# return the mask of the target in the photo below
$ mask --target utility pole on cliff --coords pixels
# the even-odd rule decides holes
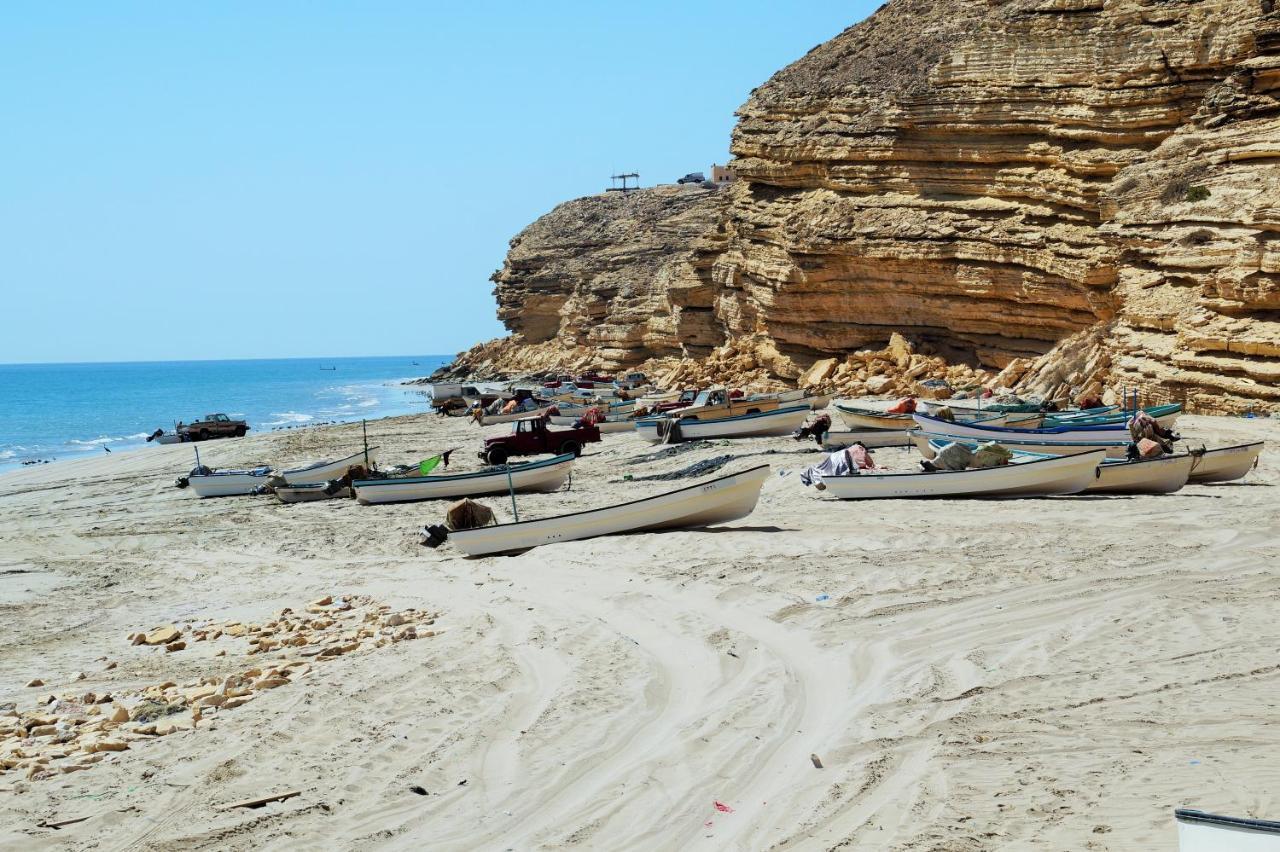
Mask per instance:
[[[639,173],[615,174],[611,176],[613,184],[607,191],[614,192],[621,192],[625,193],[633,191],[639,188]],[[631,186],[627,185],[629,180],[635,180],[635,185]],[[618,181],[621,181],[621,186],[618,186]]]

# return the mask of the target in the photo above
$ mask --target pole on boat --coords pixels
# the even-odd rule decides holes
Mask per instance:
[[[506,464],[506,470],[510,495],[513,509],[514,518],[516,523],[520,523],[514,489],[510,463]]]
[[[201,464],[197,445],[196,447],[193,441],[193,449],[195,453],[196,463],[196,467],[198,471],[201,467]]]
[[[367,433],[367,420],[362,419],[362,429],[364,456],[364,465],[366,474],[370,474],[370,468],[368,452]]]

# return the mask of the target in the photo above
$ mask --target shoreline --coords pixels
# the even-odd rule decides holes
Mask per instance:
[[[171,484],[191,466],[183,444],[30,469],[0,476],[0,613],[11,627],[0,641],[0,699],[26,713],[48,696],[121,695],[167,680],[182,684],[271,664],[277,654],[252,654],[244,637],[190,641],[209,622],[266,623],[328,594],[433,614],[432,636],[343,655],[241,706],[159,736],[140,736],[85,770],[40,781],[0,772],[0,845],[87,847],[136,843],[212,850],[284,845],[424,845],[451,850],[579,844],[613,848],[756,848],[781,844],[893,848],[1048,844],[1056,848],[1154,848],[1174,842],[1173,805],[1237,814],[1277,780],[1270,763],[1253,759],[1280,734],[1271,717],[1275,642],[1273,565],[1280,559],[1280,522],[1275,512],[1280,421],[1185,416],[1179,428],[1212,446],[1263,438],[1271,445],[1246,481],[1158,497],[836,502],[797,484],[798,471],[821,458],[812,444],[777,437],[692,445],[666,456],[634,434],[609,435],[582,454],[568,490],[518,496],[521,517],[536,518],[625,501],[700,481],[628,482],[625,476],[668,473],[731,452],[725,474],[765,461],[774,468],[752,516],[724,527],[561,542],[512,557],[468,559],[449,547],[421,548],[416,531],[442,518],[447,501],[363,507],[351,500],[283,505],[270,496],[199,499]],[[381,418],[369,434],[384,464],[409,463],[456,446],[450,473],[477,469],[479,438],[509,429],[423,413]],[[266,433],[202,445],[210,466],[289,465],[348,452],[360,443],[359,423]],[[129,642],[128,635],[172,624],[190,640],[179,653]],[[255,811],[219,811],[227,803],[294,790],[300,795]],[[915,465],[914,453],[885,449],[876,459],[897,468]],[[90,817],[56,832],[36,826],[53,815]],[[510,501],[503,496],[480,500],[509,521]]]

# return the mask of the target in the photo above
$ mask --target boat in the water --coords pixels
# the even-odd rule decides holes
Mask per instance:
[[[198,497],[238,496],[255,493],[266,486],[272,470],[266,465],[254,469],[236,470],[211,470],[207,468],[198,468],[185,478],[186,484]]]
[[[284,470],[279,474],[287,485],[294,486],[325,483],[346,476],[349,471],[356,468],[371,470],[376,461],[376,447],[370,447],[367,451],[363,450],[333,461],[321,461],[302,467]]]
[[[943,431],[917,429],[909,433],[912,441],[925,459],[932,459],[935,453],[929,443],[934,440],[972,442],[976,440],[993,442],[1012,451],[1049,455],[1063,455],[1102,450],[1111,458],[1125,458],[1131,442],[1128,438],[1124,440],[1094,440],[1072,441],[1030,438],[988,437],[977,439],[970,436],[959,436]]]
[[[1178,852],[1280,852],[1280,822],[1276,821],[1227,816],[1208,813],[1197,809],[1175,809],[1175,815],[1178,831]]]
[[[823,449],[829,452],[852,446],[856,443],[861,443],[869,449],[892,447],[912,447],[911,434],[906,430],[894,430],[872,429],[866,430],[832,431],[826,433],[823,445]]]
[[[1106,455],[1102,450],[1074,455],[1018,461],[1000,466],[952,471],[863,471],[855,475],[823,476],[821,481],[832,496],[841,499],[878,499],[952,497],[966,498],[1051,496],[1080,493],[1095,480],[1097,467]]]
[[[635,501],[547,518],[448,532],[448,540],[469,556],[480,556],[524,550],[541,545],[614,534],[656,530],[700,528],[744,518],[754,510],[763,484],[770,472],[769,465],[761,465],[736,474],[727,475]]]
[[[1096,480],[1085,489],[1084,493],[1097,494],[1164,494],[1176,492],[1186,485],[1195,460],[1192,454],[1184,452],[1150,459],[1105,459],[1098,467]],[[1054,455],[1015,451],[1015,457],[1050,458]],[[950,441],[936,438],[930,441],[930,447],[936,453]],[[974,449],[978,446],[969,442],[961,442]]]
[[[478,472],[397,478],[356,480],[351,484],[357,501],[364,505],[479,496],[506,492],[510,490],[522,492],[550,492],[558,490],[570,475],[574,454],[565,454],[542,460],[509,466],[504,465]]]
[[[1202,448],[1190,452],[1199,458],[1194,465],[1190,475],[1190,481],[1199,484],[1232,481],[1243,477],[1256,467],[1261,452],[1266,442],[1260,442],[1217,448],[1211,450]]]
[[[774,410],[706,420],[695,417],[675,417],[635,420],[635,430],[643,438],[653,443],[708,439],[777,436],[789,434],[799,428],[811,412],[809,405],[802,404]]]

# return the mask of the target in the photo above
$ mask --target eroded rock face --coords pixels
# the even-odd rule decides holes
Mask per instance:
[[[1142,387],[1151,398],[1184,399],[1202,412],[1280,406],[1280,100],[1280,15],[1269,0],[1019,0],[947,3],[893,0],[869,19],[819,46],[751,94],[731,141],[739,181],[720,193],[584,199],[558,208],[519,236],[497,281],[501,316],[518,337],[489,351],[493,365],[516,365],[518,343],[539,343],[537,360],[628,368],[654,358],[704,358],[727,341],[768,339],[770,375],[793,382],[819,360],[885,346],[894,331],[949,361],[987,368],[1038,392],[1061,398],[1099,387]]]

